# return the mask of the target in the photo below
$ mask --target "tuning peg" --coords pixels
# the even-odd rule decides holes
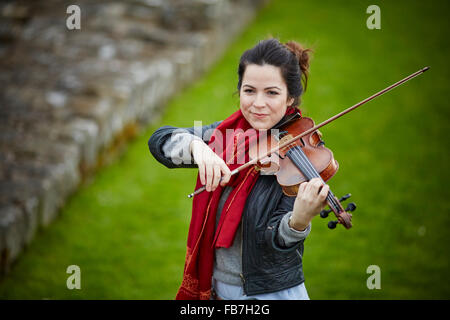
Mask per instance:
[[[348,204],[345,210],[345,211],[349,212],[350,210],[350,212],[355,210],[356,208],[356,204],[352,202]]]
[[[338,223],[337,219],[336,221],[329,221],[328,226],[328,228],[332,229],[336,228],[336,226]]]
[[[323,218],[327,218],[329,213],[333,211],[330,209],[326,210],[322,210],[320,213],[320,216]]]
[[[349,193],[343,196],[339,199],[339,202],[342,202],[346,200],[351,197],[351,194]]]

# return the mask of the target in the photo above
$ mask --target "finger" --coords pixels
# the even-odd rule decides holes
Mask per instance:
[[[223,162],[221,164],[221,170],[223,174],[221,184],[221,186],[225,186],[230,180],[231,176],[231,172],[227,165]]]
[[[212,184],[212,191],[214,191],[217,187],[219,183],[221,176],[221,170],[219,165],[217,164],[216,163],[213,167],[213,175],[214,173]]]
[[[299,197],[303,195],[305,191],[305,189],[308,183],[306,182],[304,182],[300,184],[299,187],[297,194],[297,197]]]
[[[204,186],[206,183],[206,176],[205,149],[200,149],[194,148],[194,156],[193,154],[196,163],[197,163],[199,170],[200,181]]]
[[[328,185],[325,184],[322,188],[319,194],[319,199],[322,201],[326,201],[326,199],[330,189]]]
[[[317,195],[319,193],[320,189],[323,185],[324,184],[322,180],[319,178],[315,178],[310,181],[311,183],[311,192],[315,195]]]
[[[204,163],[200,163],[202,164],[198,164],[199,172],[200,181],[202,185],[205,185],[205,167]]]
[[[210,192],[211,191],[211,187],[213,178],[213,166],[209,163],[205,165],[206,169],[206,191]]]
[[[311,180],[307,182],[304,190],[304,194],[306,195],[310,193],[312,188],[313,181]]]

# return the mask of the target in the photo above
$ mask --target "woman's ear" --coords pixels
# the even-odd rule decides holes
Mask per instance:
[[[291,97],[292,98],[288,98],[287,102],[287,106],[289,107],[293,105],[295,99]]]

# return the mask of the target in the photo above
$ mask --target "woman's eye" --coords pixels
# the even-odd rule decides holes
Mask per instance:
[[[246,93],[250,93],[254,91],[251,89],[245,89],[244,92]]]
[[[276,95],[279,93],[275,91],[269,91],[268,93],[271,95]]]

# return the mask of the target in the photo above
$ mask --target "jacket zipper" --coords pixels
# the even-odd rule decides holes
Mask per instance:
[[[246,294],[245,284],[244,269],[244,262],[243,253],[244,239],[243,234],[244,236],[244,231],[245,223],[244,225],[245,218],[245,214],[244,212],[242,219],[241,224],[241,259],[242,273],[240,273],[240,277],[242,282],[244,294]]]
[[[296,252],[297,253],[299,260],[299,262],[302,263],[302,257],[300,253],[298,248],[297,247]]]

